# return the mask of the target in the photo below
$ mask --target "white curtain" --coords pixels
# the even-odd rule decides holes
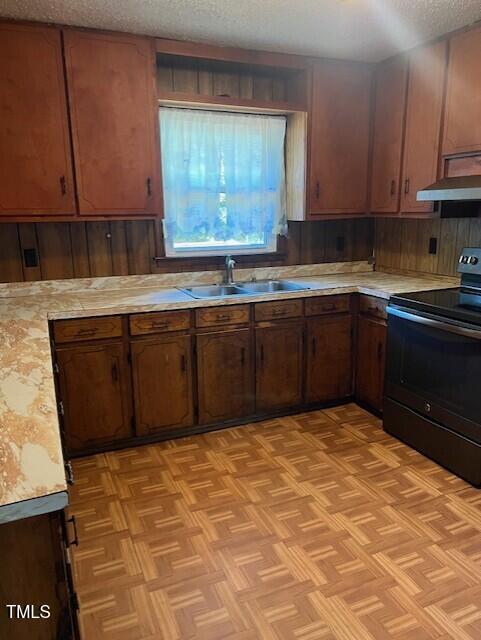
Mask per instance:
[[[284,146],[286,122],[284,117],[169,108],[160,108],[160,119],[165,226],[165,233],[171,242],[222,242],[259,243],[259,238],[286,232]]]

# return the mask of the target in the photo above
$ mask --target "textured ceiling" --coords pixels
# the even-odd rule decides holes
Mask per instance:
[[[353,59],[376,61],[439,35],[481,19],[481,0],[0,0],[0,16],[115,30],[278,51]]]

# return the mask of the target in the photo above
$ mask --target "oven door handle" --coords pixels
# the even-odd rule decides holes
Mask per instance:
[[[403,319],[427,326],[472,339],[481,340],[481,330],[468,328],[463,325],[457,325],[442,321],[429,317],[419,315],[402,310],[398,308],[387,306],[387,313]]]

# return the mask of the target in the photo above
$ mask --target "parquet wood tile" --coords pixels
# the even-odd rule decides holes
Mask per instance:
[[[83,640],[436,640],[478,640],[481,636],[481,493],[383,431],[380,420],[352,404],[166,442],[88,457],[74,462],[76,484],[70,489],[71,513],[76,515],[80,544],[72,550],[75,583],[80,603],[80,621]]]

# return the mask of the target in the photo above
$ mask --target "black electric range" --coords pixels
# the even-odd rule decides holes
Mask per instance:
[[[384,429],[399,438],[475,485],[481,487],[481,248],[466,248],[459,259],[459,270],[462,275],[460,287],[449,289],[402,294],[391,298],[388,307],[388,332],[384,408]]]

